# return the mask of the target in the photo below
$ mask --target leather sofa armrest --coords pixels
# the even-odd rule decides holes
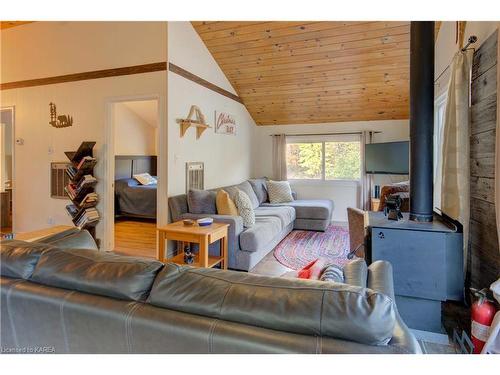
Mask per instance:
[[[343,270],[344,274],[344,282],[350,285],[362,287],[366,287],[368,269],[366,263],[363,259],[356,259],[351,261],[345,265]]]
[[[368,267],[368,282],[367,287],[374,290],[382,293],[388,296],[394,300],[394,296],[393,275],[392,266],[389,262],[385,261],[376,261]]]
[[[78,233],[82,230],[76,227],[71,227],[69,228],[64,230],[50,235],[37,240],[31,242],[38,243],[47,243],[60,240],[64,238]]]
[[[91,235],[87,230],[80,230],[76,230],[64,236],[54,236],[46,238],[40,241],[40,243],[49,244],[55,247],[62,249],[87,249],[98,250],[98,247],[94,239]]]
[[[377,261],[368,266],[368,282],[367,287],[384,294],[393,299],[396,312],[396,324],[394,328],[393,336],[389,344],[401,347],[402,348],[409,353],[421,354],[422,350],[418,342],[402,319],[398,312],[394,293],[393,276],[392,265],[386,261]]]

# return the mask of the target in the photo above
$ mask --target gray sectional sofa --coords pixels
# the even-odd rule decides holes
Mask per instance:
[[[169,201],[170,215],[172,221],[176,221],[189,218],[194,219],[205,217],[212,217],[217,221],[230,224],[228,238],[229,268],[247,271],[253,267],[279,243],[293,229],[324,231],[330,223],[334,203],[330,200],[306,200],[296,199],[292,202],[277,204],[269,203],[266,187],[266,178],[247,180],[239,184],[210,190],[215,191],[223,189],[233,196],[236,188],[241,190],[248,194],[253,204],[257,221],[254,226],[244,229],[241,217],[221,215],[210,213],[191,213],[186,194],[170,197]],[[219,254],[219,243],[211,244],[210,253]]]

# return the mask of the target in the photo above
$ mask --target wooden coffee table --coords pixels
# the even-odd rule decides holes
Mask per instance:
[[[178,221],[162,227],[157,227],[159,249],[158,260],[165,262],[171,262],[179,264],[186,264],[184,261],[184,243],[197,243],[199,246],[199,253],[195,255],[194,263],[188,265],[198,267],[211,268],[220,263],[222,268],[227,270],[228,264],[228,257],[227,253],[228,243],[228,230],[229,224],[215,222],[208,226],[200,226],[196,224],[190,226],[184,225],[182,221]],[[165,244],[166,240],[180,241],[182,244],[181,251],[175,256],[171,258],[165,259]],[[209,245],[220,240],[221,248],[220,256],[209,256],[208,251]]]

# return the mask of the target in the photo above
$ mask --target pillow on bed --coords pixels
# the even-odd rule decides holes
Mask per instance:
[[[156,184],[157,182],[157,180],[149,174],[147,173],[143,173],[141,174],[137,174],[133,175],[133,178],[137,180],[141,185],[149,185]]]

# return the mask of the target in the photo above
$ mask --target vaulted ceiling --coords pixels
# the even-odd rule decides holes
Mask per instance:
[[[32,23],[34,21],[0,21],[0,29],[5,29],[23,25],[26,24]]]
[[[410,22],[209,22],[199,21],[192,24],[233,86],[258,125],[291,124],[306,124],[332,122],[372,120],[405,119],[409,118],[409,56]]]

